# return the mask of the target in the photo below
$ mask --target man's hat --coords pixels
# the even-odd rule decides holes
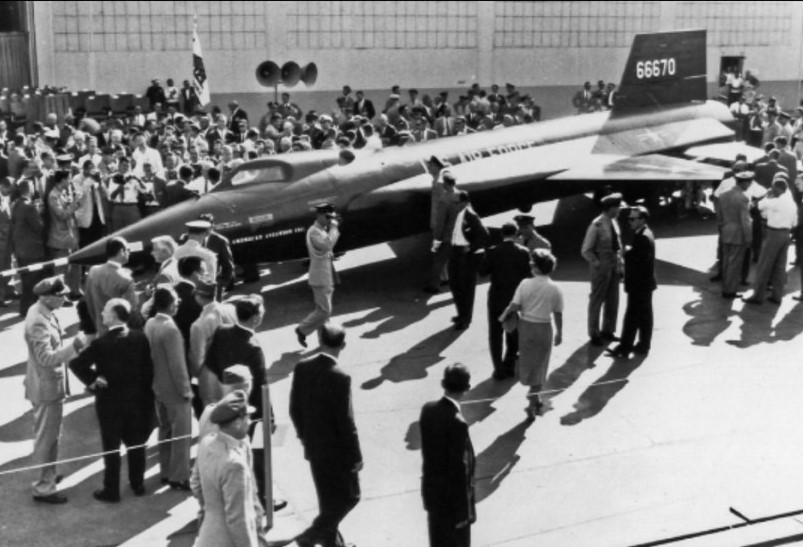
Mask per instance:
[[[252,380],[253,378],[251,371],[246,365],[232,365],[223,370],[222,383],[225,385],[232,385],[241,384]]]
[[[216,293],[217,285],[214,283],[200,281],[196,283],[196,293],[200,294],[203,297],[210,298],[214,298]]]
[[[334,206],[330,203],[322,203],[324,204],[319,204],[315,206],[316,214],[324,214],[328,218],[332,218],[336,216],[335,210]]]
[[[621,193],[613,193],[603,197],[600,201],[601,205],[606,206],[613,206],[621,204],[623,197]]]
[[[185,223],[186,227],[190,233],[200,233],[205,232],[211,229],[212,225],[209,221],[203,220],[194,220]]]
[[[70,293],[70,289],[65,284],[62,276],[55,276],[53,277],[45,278],[37,283],[34,287],[33,292],[35,296],[63,296]]]
[[[522,214],[514,217],[514,221],[521,227],[530,225],[534,225],[535,216],[526,214]]]
[[[456,184],[456,178],[454,174],[450,171],[446,170],[444,170],[442,176],[443,181],[447,184],[454,185]]]
[[[737,180],[744,181],[751,181],[755,178],[754,172],[750,171],[744,171],[737,173],[734,175]]]
[[[210,422],[217,424],[224,424],[255,411],[254,407],[248,405],[246,393],[241,390],[236,390],[220,400],[210,414]]]

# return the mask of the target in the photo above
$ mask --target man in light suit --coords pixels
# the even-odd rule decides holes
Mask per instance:
[[[744,194],[753,181],[754,173],[749,170],[735,174],[736,186],[722,194],[719,199],[719,205],[717,210],[722,244],[722,273],[723,279],[722,294],[723,298],[733,299],[738,296],[737,291],[741,277],[741,272],[744,255],[752,243],[752,227],[749,212],[749,198]]]
[[[334,208],[331,204],[316,205],[316,219],[314,224],[307,230],[306,243],[310,259],[308,282],[312,290],[315,304],[315,310],[302,320],[295,330],[299,342],[303,347],[307,347],[306,337],[315,331],[331,317],[332,309],[332,297],[334,288],[338,281],[333,262],[334,255],[333,250],[340,236],[338,220]]]
[[[31,265],[45,260],[46,252],[43,237],[44,225],[40,211],[33,201],[33,188],[30,180],[22,180],[16,185],[21,196],[12,204],[11,217],[12,222],[11,233],[11,241],[13,252],[19,267]],[[24,318],[28,310],[36,299],[33,290],[37,282],[44,277],[43,272],[39,270],[34,272],[20,272],[20,290],[19,313]]]
[[[447,218],[452,215],[456,205],[455,197],[456,193],[456,178],[449,170],[443,170],[440,176],[442,183],[437,182],[437,175],[434,179],[433,184],[431,219],[430,226],[433,232],[433,239],[444,241]],[[440,292],[440,285],[448,281],[448,276],[445,269],[449,259],[449,251],[448,246],[440,246],[433,250],[428,282],[424,289],[426,293],[436,294]]]
[[[178,247],[176,241],[170,236],[159,236],[152,239],[152,256],[159,267],[152,283],[154,287],[160,284],[165,284],[174,285],[180,281],[180,277],[177,267],[177,261],[174,256],[174,254]]]
[[[364,465],[352,407],[351,378],[338,364],[338,357],[345,344],[345,330],[341,326],[328,323],[321,326],[318,331],[321,352],[298,363],[294,371],[290,397],[290,415],[304,448],[305,458],[309,461],[319,501],[319,513],[310,527],[295,540],[302,547],[321,545],[325,547],[346,547],[338,530],[339,524],[360,500],[359,472]]]
[[[264,541],[264,512],[257,498],[256,487],[252,471],[252,458],[246,438],[251,424],[246,393],[238,390],[233,392],[220,401],[210,413],[210,421],[218,426],[218,431],[207,435],[201,439],[198,452],[197,463],[193,470],[191,488],[200,505],[202,516],[196,547],[258,547]]]
[[[84,247],[98,240],[105,235],[106,229],[108,199],[106,187],[100,181],[100,177],[96,172],[93,160],[87,158],[82,167],[82,173],[73,178],[72,182],[79,206],[75,213],[76,222],[78,227],[79,241],[80,246]]]
[[[192,414],[191,405],[192,393],[186,360],[185,348],[181,334],[173,319],[178,307],[178,297],[172,288],[159,286],[154,293],[154,307],[157,314],[147,321],[144,331],[149,343],[154,369],[153,389],[156,400],[156,408],[159,425],[159,441],[175,440],[160,443],[159,449],[161,476],[162,483],[169,484],[171,488],[179,490],[189,490],[190,464],[191,429]]]
[[[452,319],[455,330],[466,330],[472,321],[476,287],[477,265],[474,253],[487,245],[488,232],[478,215],[471,209],[468,192],[460,191],[456,194],[456,206],[446,218],[443,233],[434,240],[432,251],[437,252],[442,245],[449,246],[449,260],[448,265],[449,283],[458,315]]]
[[[61,329],[54,311],[62,306],[69,291],[62,278],[58,276],[44,279],[35,285],[33,293],[40,299],[28,309],[25,324],[25,339],[28,349],[25,382],[25,396],[33,405],[35,439],[32,465],[45,465],[38,470],[39,477],[32,485],[33,499],[38,502],[53,504],[67,503],[67,498],[57,492],[56,486],[58,481],[55,463],[58,459],[58,447],[63,414],[63,401],[65,397],[65,363],[76,357],[85,344],[83,337],[78,335],[70,346],[63,346]]]
[[[217,401],[222,397],[222,390],[221,385],[214,373],[204,366],[206,354],[213,336],[220,326],[234,324],[236,320],[236,312],[233,304],[214,301],[216,285],[207,283],[200,283],[196,286],[195,299],[202,306],[201,315],[191,324],[190,333],[188,363],[192,375],[198,377],[198,389],[201,400],[205,406]]]
[[[113,298],[123,298],[128,301],[133,311],[132,318],[132,325],[138,321],[138,299],[133,278],[131,271],[124,267],[128,260],[130,253],[126,240],[120,237],[115,237],[106,241],[106,250],[107,262],[90,268],[85,284],[85,298],[89,315],[99,337],[107,331],[102,319],[102,312],[107,302]],[[137,326],[141,326],[141,321]]]
[[[461,412],[460,402],[470,387],[470,374],[464,365],[456,363],[445,368],[442,384],[445,394],[439,401],[429,402],[423,407],[419,422],[423,463],[422,496],[428,516],[430,547],[469,547],[471,542],[470,527],[476,520],[475,495],[475,456],[468,425]]]
[[[194,220],[186,223],[187,233],[187,240],[177,248],[173,256],[178,261],[185,256],[197,256],[201,258],[206,265],[206,273],[212,281],[216,278],[218,270],[218,259],[216,253],[204,246],[209,232],[211,231],[212,225],[208,220]]]

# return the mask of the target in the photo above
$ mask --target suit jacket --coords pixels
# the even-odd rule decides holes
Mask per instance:
[[[788,173],[788,169],[780,164],[776,161],[765,161],[767,162],[760,163],[756,165],[754,170],[756,182],[765,188],[769,188],[771,185],[774,177],[778,172]]]
[[[530,254],[527,248],[513,241],[504,241],[486,251],[478,271],[480,275],[490,275],[490,286],[488,294],[488,303],[496,308],[504,308],[509,304],[518,286],[522,280],[531,276],[530,263]]]
[[[205,135],[210,151],[213,149],[215,142],[221,141],[225,144],[230,144],[236,142],[236,138],[233,132],[227,129],[222,134],[216,126],[209,129]]]
[[[720,195],[718,210],[720,225],[720,236],[722,244],[748,245],[752,244],[752,227],[749,212],[749,199],[740,188],[736,186]]]
[[[174,285],[181,281],[181,278],[178,273],[177,266],[177,262],[172,256],[162,263],[153,279],[152,284],[154,287],[160,284],[167,284]]]
[[[24,383],[25,391],[25,398],[35,404],[61,401],[65,397],[64,368],[65,363],[76,357],[77,353],[72,345],[62,347],[62,334],[52,311],[40,301],[30,307],[26,315],[24,336],[28,349],[28,356]]]
[[[218,272],[211,272],[209,273],[216,276],[218,285],[224,288],[227,287],[234,277],[234,262],[230,242],[225,236],[213,231],[208,236],[205,243],[205,247],[217,255],[217,262]]]
[[[186,354],[189,350],[190,335],[191,325],[200,317],[202,310],[202,306],[195,300],[195,284],[183,279],[174,286],[175,291],[181,300],[178,306],[178,310],[173,319],[182,336]]]
[[[112,411],[117,408],[134,406],[150,410],[153,400],[153,366],[148,340],[143,332],[124,328],[115,328],[96,339],[69,364],[70,370],[87,386],[91,384],[100,376],[106,379],[108,387],[95,391],[97,408],[101,410],[106,409]]]
[[[624,253],[625,272],[624,285],[625,291],[629,293],[650,292],[654,291],[657,287],[654,270],[655,252],[654,236],[651,230],[647,226],[633,234],[632,245]]]
[[[193,493],[198,500],[204,515],[195,545],[197,547],[259,547],[260,542],[258,538],[261,521],[264,515],[258,496],[252,469],[252,454],[247,444],[219,431],[202,437],[199,443],[198,454],[190,482]]]
[[[244,120],[248,123],[248,116],[245,111],[238,107],[234,112],[230,114],[229,119],[228,129],[233,131],[234,129],[238,127],[240,120]]]
[[[47,246],[54,249],[70,250],[71,251],[78,248],[77,228],[73,214],[67,210],[68,202],[63,194],[54,189],[49,194],[47,199],[50,218],[50,223],[47,236]]]
[[[455,134],[455,121],[453,117],[449,117],[441,116],[436,119],[434,123],[433,128],[439,137],[444,137],[451,136]]]
[[[798,195],[799,191],[797,189],[796,182],[798,174],[797,167],[797,156],[785,147],[784,149],[780,150],[780,156],[777,162],[787,170],[789,177],[789,184],[793,194]]]
[[[480,218],[470,207],[466,207],[463,217],[463,224],[461,228],[464,236],[469,244],[471,251],[475,251],[486,246],[489,235]],[[459,212],[458,208],[454,207],[447,212],[441,240],[444,244],[451,244],[455,225]]]
[[[419,422],[420,426],[423,464],[422,493],[425,509],[456,524],[465,521],[474,522],[476,518],[475,501],[475,458],[473,446],[470,438],[468,425],[453,402],[444,397],[438,401],[425,404],[422,410]]]
[[[124,298],[131,304],[132,312],[139,309],[139,305],[134,282],[131,271],[126,268],[109,262],[100,265],[92,266],[89,271],[84,289],[88,312],[99,336],[106,332],[106,328],[102,321],[101,315],[104,307],[111,298]]]
[[[32,263],[44,260],[46,252],[43,237],[44,226],[41,215],[29,198],[19,198],[13,203],[11,211],[11,238],[13,251],[18,260],[28,263]]]
[[[371,100],[363,98],[363,100],[355,103],[354,107],[355,113],[365,117],[369,120],[373,119],[376,114],[375,108]]]
[[[237,324],[220,326],[214,334],[206,352],[204,364],[222,382],[223,371],[230,366],[237,364],[247,365],[253,377],[253,388],[249,398],[249,403],[256,408],[254,415],[258,417],[262,417],[262,387],[266,382],[266,367],[264,354],[260,345],[253,332]]]
[[[306,460],[329,462],[351,468],[362,461],[362,455],[352,408],[351,379],[339,366],[335,358],[326,354],[322,353],[299,361],[294,370],[290,396],[290,415],[305,451]]]
[[[337,227],[330,228],[328,232],[315,222],[307,231],[306,242],[310,260],[308,282],[310,286],[333,287],[337,281],[333,263],[333,249],[339,238],[340,233]]]
[[[180,332],[172,318],[160,313],[149,319],[145,325],[144,332],[149,343],[154,374],[153,391],[157,400],[166,404],[175,404],[187,402],[192,398],[192,394],[186,359],[186,353]]]
[[[187,187],[182,181],[176,180],[167,184],[164,191],[165,207],[169,207],[187,200],[198,197],[197,193]]]
[[[179,92],[182,104],[182,108],[185,113],[190,114],[194,113],[196,109],[200,102],[198,98],[195,90],[193,87],[183,88]]]

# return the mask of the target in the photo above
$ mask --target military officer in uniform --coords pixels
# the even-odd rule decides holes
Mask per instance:
[[[518,226],[518,235],[517,242],[526,247],[531,252],[539,248],[551,251],[552,247],[550,242],[536,231],[534,225],[535,216],[523,214],[513,218]]]
[[[581,254],[590,266],[591,290],[588,308],[588,334],[593,345],[602,346],[605,342],[619,340],[615,335],[618,311],[620,279],[623,273],[622,246],[617,218],[620,211],[622,199],[621,194],[615,193],[601,198],[602,212],[588,227],[583,243]],[[601,310],[603,314],[602,330],[600,330],[599,319]]]
[[[332,299],[334,288],[338,281],[333,262],[334,255],[333,250],[340,236],[339,225],[334,208],[331,204],[316,205],[316,220],[308,230],[306,236],[306,243],[310,260],[308,281],[313,293],[315,305],[315,310],[302,320],[295,330],[299,342],[303,347],[307,347],[306,337],[317,330],[321,326],[331,317],[332,309]]]
[[[738,296],[737,291],[741,277],[742,264],[745,254],[752,244],[752,226],[749,211],[750,200],[745,193],[752,183],[755,175],[751,170],[735,174],[736,185],[731,189],[723,193],[719,199],[718,216],[722,245],[722,274],[723,278],[722,293],[723,298],[732,299]]]

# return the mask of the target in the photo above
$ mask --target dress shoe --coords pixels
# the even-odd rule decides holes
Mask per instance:
[[[709,281],[715,282],[720,281],[723,279],[721,274],[717,274],[709,278],[711,280]]]
[[[456,324],[456,323],[460,322],[460,318],[457,316],[455,316],[451,318],[451,322]]]
[[[607,354],[615,358],[621,358],[628,359],[631,350],[625,348],[620,344],[615,347],[607,350]]]
[[[778,305],[779,305],[782,303],[781,299],[777,299],[773,297],[768,297],[767,300],[772,303]]]
[[[722,297],[726,299],[735,299],[740,297],[742,295],[739,293],[730,293],[722,292]]]
[[[93,492],[93,496],[96,500],[108,503],[117,503],[121,500],[119,495],[116,496],[107,492],[104,490],[98,490]]]
[[[137,485],[131,485],[131,488],[135,496],[140,497],[144,496],[146,494],[146,490],[144,486],[145,485],[139,484]]]
[[[594,346],[604,346],[605,344],[604,340],[599,336],[592,336],[590,339],[590,344]]]
[[[295,329],[295,333],[298,341],[302,347],[307,348],[306,336],[298,327]]]
[[[508,378],[508,374],[503,371],[499,370],[495,370],[492,374],[492,378],[495,380],[500,381],[505,379]]]
[[[60,504],[64,504],[68,501],[67,497],[57,493],[55,493],[45,496],[32,496],[35,502],[51,504],[57,505]]]
[[[436,294],[440,293],[440,288],[436,287],[427,286],[423,288],[423,292],[430,294]]]
[[[170,488],[174,490],[185,491],[190,491],[191,489],[189,481],[183,481],[179,482],[171,481],[169,483]]]
[[[756,305],[762,305],[763,303],[762,301],[755,298],[746,298],[748,299],[742,298],[743,302],[747,304]]]
[[[599,336],[605,340],[612,341],[618,341],[621,339],[614,334],[610,332],[604,331],[602,331]]]
[[[164,477],[161,477],[160,479],[160,483],[164,485],[166,485],[170,483],[169,479]]]
[[[274,499],[273,502],[273,512],[277,512],[280,511],[285,508],[288,504],[287,500],[279,499]]]
[[[798,294],[800,295],[796,295],[792,296],[793,299],[797,301],[803,301],[803,294]]]
[[[61,474],[57,474],[55,478],[55,482],[56,484],[60,484],[64,478],[65,477]]]
[[[462,322],[463,321],[459,321],[454,323],[454,330],[458,331],[462,331],[465,330],[469,328],[470,323]]]

